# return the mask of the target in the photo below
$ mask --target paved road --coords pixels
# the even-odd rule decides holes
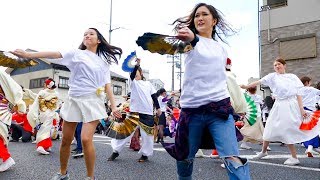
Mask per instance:
[[[137,160],[140,156],[135,152],[125,148],[116,161],[112,162],[106,161],[107,157],[111,154],[110,139],[101,135],[96,135],[94,139],[97,153],[96,170],[96,177],[100,180],[112,180],[116,179],[127,180],[167,180],[176,179],[175,160],[169,156],[159,144],[155,144],[154,149],[155,151],[149,162],[143,163],[138,163]],[[264,160],[250,160],[251,175],[252,179],[263,180],[267,179],[280,180],[320,180],[320,156],[308,159],[304,153],[305,149],[299,145],[296,146],[298,151],[299,157],[301,164],[293,167],[282,164],[290,156],[287,148],[275,143],[270,146],[272,149],[268,158]],[[16,165],[8,171],[0,174],[0,180],[48,180],[57,172],[59,165],[59,147],[60,141],[54,141],[53,152],[46,156],[38,154],[35,150],[35,144],[27,143],[12,143],[8,146],[16,162]],[[221,160],[217,159],[212,159],[207,156],[203,158],[197,158],[195,162],[193,178],[196,180],[204,180],[215,179],[219,180],[228,179],[226,171],[220,167]],[[69,163],[69,171],[72,179],[84,179],[86,174],[85,171],[84,158],[78,159],[71,159]],[[251,159],[254,154],[260,150],[260,145],[254,145],[253,150],[240,150],[241,154]],[[203,151],[207,154],[210,154],[210,151]]]

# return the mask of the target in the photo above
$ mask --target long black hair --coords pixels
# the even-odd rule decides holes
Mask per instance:
[[[221,37],[222,33],[224,37],[230,36],[236,34],[236,31],[232,28],[230,24],[225,21],[221,12],[211,5],[209,5],[205,3],[198,3],[194,8],[189,16],[179,18],[172,23],[175,26],[174,30],[176,31],[180,29],[182,27],[186,26],[192,31],[196,34],[198,34],[198,32],[195,27],[194,20],[197,9],[203,6],[207,7],[212,15],[214,20],[215,18],[217,21],[216,25],[213,28],[212,34],[212,38],[216,40],[215,36],[217,35],[220,40],[226,43],[226,41]]]
[[[101,42],[98,44],[97,51],[97,55],[100,56],[102,55],[107,61],[110,65],[112,63],[112,59],[117,65],[118,63],[118,61],[115,55],[119,55],[119,59],[120,58],[122,53],[122,49],[118,47],[110,45],[99,31],[95,28],[88,28],[96,31],[98,39]],[[79,49],[84,50],[88,48],[82,42],[80,46],[79,45]]]

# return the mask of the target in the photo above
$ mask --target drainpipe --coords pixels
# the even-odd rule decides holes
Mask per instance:
[[[271,40],[271,36],[270,31],[271,26],[270,28],[271,25],[270,20],[271,22],[270,18],[271,20],[270,15],[270,6],[266,6],[267,11],[268,15],[268,31],[267,29],[268,37],[268,42],[272,41]]]

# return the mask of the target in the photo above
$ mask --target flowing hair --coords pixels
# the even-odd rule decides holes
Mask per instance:
[[[122,53],[122,49],[118,47],[110,45],[99,31],[95,28],[88,28],[96,31],[98,39],[100,42],[98,45],[96,54],[101,57],[101,55],[106,59],[109,64],[113,63],[112,62],[112,59],[117,65],[118,63],[118,59],[117,61],[116,55],[120,55],[119,56],[120,59]],[[84,50],[88,48],[82,42],[80,46],[79,45],[79,49]]]
[[[172,24],[172,25],[176,25],[175,26],[174,30],[176,31],[186,26],[192,31],[196,34],[198,34],[198,32],[195,27],[194,20],[197,9],[203,6],[207,7],[209,10],[214,19],[218,20],[217,21],[216,25],[213,27],[212,36],[213,39],[216,40],[216,36],[223,42],[227,44],[227,43],[222,36],[226,37],[231,36],[237,33],[236,30],[233,29],[230,24],[226,22],[223,17],[223,13],[211,5],[209,5],[205,3],[198,3],[194,8],[189,16],[182,17],[175,20]]]

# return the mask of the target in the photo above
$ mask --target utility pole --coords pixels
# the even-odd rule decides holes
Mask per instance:
[[[175,58],[173,54],[172,59],[172,85],[171,90],[174,91],[174,58]]]
[[[168,61],[167,63],[172,63],[172,80],[171,91],[174,91],[174,74],[175,74],[174,70],[174,66],[177,61],[175,61],[175,58],[179,58],[179,55],[168,55],[167,58],[172,58],[172,61]]]
[[[109,29],[109,42],[107,43],[111,44],[111,34],[113,30],[112,29],[112,0],[110,0],[110,14]]]
[[[179,81],[180,79],[179,85],[181,91],[182,85],[182,72],[183,74],[182,69],[182,56],[180,53],[179,59],[180,63],[179,68]]]

